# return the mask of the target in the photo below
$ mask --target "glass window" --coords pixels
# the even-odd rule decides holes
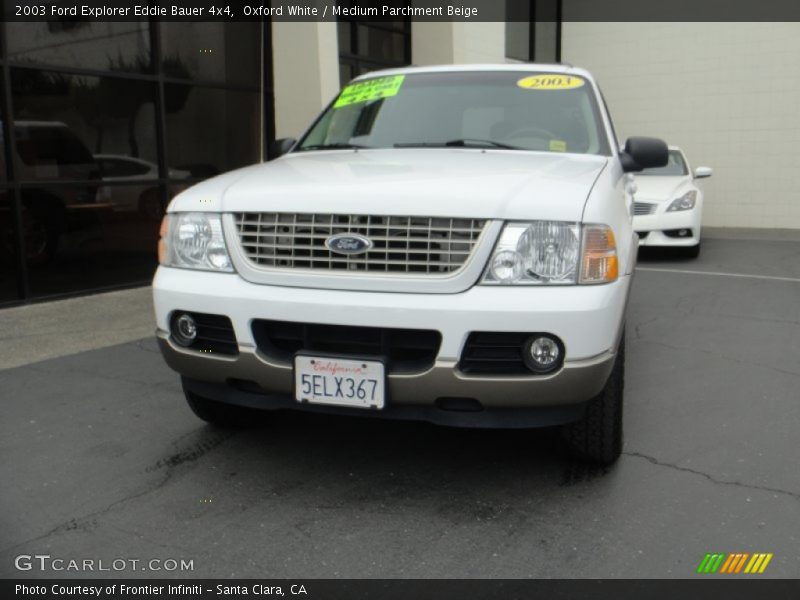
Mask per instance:
[[[96,158],[100,171],[101,177],[106,178],[122,178],[149,175],[156,179],[158,175],[158,169],[157,165],[123,157],[118,158],[101,155],[97,155]]]
[[[8,176],[6,163],[5,148],[6,123],[3,122],[3,116],[0,112],[0,183],[5,182]],[[0,105],[1,107],[5,93],[4,78],[0,75]]]
[[[532,36],[534,32],[532,25],[533,19],[533,1],[506,0],[506,22],[505,26],[506,32],[505,40],[506,45],[505,52],[506,57],[522,61],[532,61],[534,58],[532,50]]]
[[[160,188],[149,182],[134,185],[82,186],[24,186],[22,193],[26,260],[32,296],[41,296],[114,286],[151,279],[157,263],[156,251],[161,210]]]
[[[351,21],[338,21],[337,26],[338,44],[340,53],[355,53],[355,49],[353,46],[353,39],[351,35]]]
[[[343,87],[355,76],[352,65],[348,63],[344,62],[340,62],[340,86]]]
[[[13,210],[13,195],[11,190],[0,188],[0,303],[18,300],[17,281],[17,241],[15,235],[15,214]]]
[[[187,23],[183,22],[161,22],[162,66],[165,77],[210,82],[259,86],[261,77],[261,25],[257,23],[234,22],[230,23],[208,22]]]
[[[535,60],[540,63],[553,63],[560,62],[559,56],[558,39],[558,23],[551,21],[544,21],[535,23],[535,32],[534,36],[535,40]]]
[[[358,54],[373,61],[391,62],[400,65],[405,64],[405,34],[393,32],[373,27],[358,25]]]
[[[9,60],[19,63],[114,71],[136,72],[140,73],[151,72],[149,27],[146,22],[53,22],[19,22],[6,25],[6,31]]]
[[[501,144],[523,150],[601,154],[608,155],[609,148],[592,88],[588,85],[565,89],[536,90],[520,87],[518,81],[538,75],[533,72],[487,72],[407,73],[396,86],[394,95],[374,100],[357,101],[338,107],[332,105],[302,142],[300,148],[338,144],[372,147],[423,146],[441,147],[451,142],[483,145]]]
[[[144,158],[155,162],[157,155],[154,114],[156,86],[149,82],[109,77],[88,77],[31,69],[12,69],[12,91],[15,114],[14,122],[20,171],[16,176],[21,180],[84,180],[98,178],[99,170],[93,155],[103,153]]]
[[[645,169],[635,175],[639,176],[683,176],[688,175],[688,170],[686,164],[680,151],[676,150],[670,150],[668,156],[668,162],[666,166]]]
[[[337,24],[340,65],[340,82],[342,86],[356,76],[375,70],[406,65],[410,63],[410,21],[382,21],[378,23],[348,19],[342,19]]]
[[[559,62],[559,28],[560,10],[559,3],[555,0],[506,0],[506,57],[524,62],[535,61],[541,63],[552,63]]]
[[[149,20],[137,22],[8,22],[3,27],[2,61],[9,60],[10,69],[0,69],[0,89],[10,90],[13,113],[5,124],[0,121],[0,304],[33,296],[37,297],[149,282],[155,269],[159,223],[169,199],[196,181],[259,160],[264,132],[262,84],[263,54],[263,23],[163,22]],[[14,182],[9,182],[3,147],[3,126],[14,133]],[[28,283],[26,291],[17,289],[20,266]],[[162,161],[167,164],[166,183],[159,178]],[[158,56],[149,42],[158,35]],[[19,186],[19,204],[15,200],[12,183]],[[163,115],[164,128],[156,127]]]
[[[261,139],[259,128],[253,125],[260,121],[260,94],[253,92],[242,92],[186,85],[168,84],[165,89],[167,144],[167,155],[170,168],[189,172],[192,178],[206,178],[228,170],[254,163],[259,160]]]

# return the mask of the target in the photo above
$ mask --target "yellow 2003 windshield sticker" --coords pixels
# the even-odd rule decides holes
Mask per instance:
[[[333,106],[334,109],[359,103],[369,101],[395,96],[400,89],[404,80],[404,75],[382,77],[354,83],[344,88]]]
[[[517,81],[517,86],[524,89],[537,90],[560,90],[573,89],[581,87],[585,84],[585,80],[579,77],[555,73],[543,74],[526,77]]]

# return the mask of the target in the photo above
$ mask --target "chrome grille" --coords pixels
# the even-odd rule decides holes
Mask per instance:
[[[634,202],[634,215],[650,215],[654,213],[658,204],[653,203],[641,202]]]
[[[436,217],[286,213],[248,213],[233,214],[240,245],[248,259],[254,264],[268,268],[361,271],[405,274],[445,274],[455,272],[465,264],[486,224],[486,220]],[[326,241],[331,235],[348,233],[366,236],[373,244],[365,253],[348,255],[332,252],[326,245]]]

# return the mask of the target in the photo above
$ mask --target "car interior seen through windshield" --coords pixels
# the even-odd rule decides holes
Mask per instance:
[[[638,175],[653,176],[681,176],[689,174],[681,152],[677,150],[670,150],[667,165],[660,167],[647,168],[636,174]]]
[[[596,104],[594,92],[588,82],[577,76],[568,77],[570,86],[527,87],[526,82],[548,74],[495,71],[491,72],[445,72],[408,74],[393,77],[391,96],[345,99],[348,90],[361,82],[352,83],[325,112],[300,144],[298,150],[358,147],[365,148],[473,146],[543,151],[609,155],[609,147]]]

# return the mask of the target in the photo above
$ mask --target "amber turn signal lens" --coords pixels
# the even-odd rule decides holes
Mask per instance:
[[[583,235],[580,283],[592,284],[597,283],[604,283],[615,281],[618,277],[618,261],[615,238],[613,232],[607,225],[585,225],[583,231]]]
[[[165,264],[167,257],[167,243],[166,241],[169,228],[169,216],[165,215],[162,219],[159,232],[160,238],[158,244],[158,258],[159,264]]]

